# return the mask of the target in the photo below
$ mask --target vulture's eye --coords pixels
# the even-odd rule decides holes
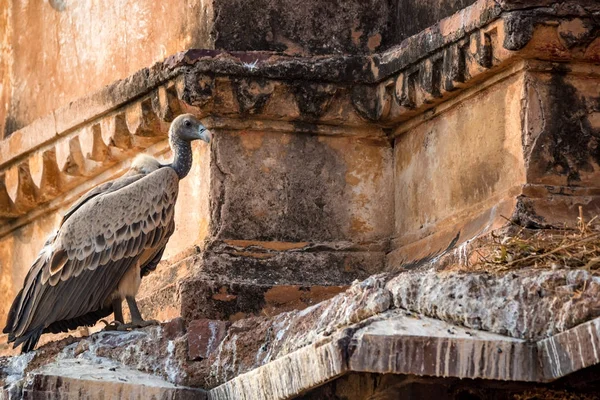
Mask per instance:
[[[190,127],[191,126],[191,122],[188,120],[187,119],[184,123],[184,124],[186,127]]]

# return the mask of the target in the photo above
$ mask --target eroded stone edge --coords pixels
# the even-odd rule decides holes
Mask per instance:
[[[347,346],[345,334],[341,333],[330,339],[308,346],[237,377],[215,388],[209,392],[209,400],[237,399],[242,400],[269,400],[286,399],[299,394],[306,390],[323,384],[349,371],[345,353]]]
[[[425,376],[518,381],[529,382],[549,382],[600,362],[600,317],[548,338],[533,342],[461,327],[438,320],[409,313],[404,310],[391,310],[373,317],[368,320],[337,331],[331,337],[305,347],[237,377],[211,390],[208,397],[212,400],[239,399],[249,399],[261,393],[264,399],[286,399],[313,388],[348,372],[392,373]],[[419,332],[409,329],[402,335],[396,327],[408,321]]]
[[[581,324],[564,332],[560,333],[548,338],[540,340],[536,344],[539,354],[541,367],[541,380],[546,381],[551,381],[585,368],[600,363],[600,318],[597,318]]]

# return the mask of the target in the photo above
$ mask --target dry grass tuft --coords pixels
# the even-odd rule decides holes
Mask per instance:
[[[591,400],[598,399],[598,396],[594,394],[580,394],[570,393],[567,391],[558,390],[542,389],[537,389],[539,390],[529,391],[522,394],[517,394],[512,397],[516,400]]]
[[[591,271],[600,271],[600,220],[595,217],[589,221],[584,220],[581,208],[576,229],[554,230],[529,230],[522,228],[512,230],[513,234],[498,235],[491,233],[491,240],[481,243],[472,251],[474,257],[468,257],[475,262],[470,263],[469,270],[484,270],[490,272],[504,272],[525,267],[532,267],[553,269],[566,268],[572,268],[585,269]]]

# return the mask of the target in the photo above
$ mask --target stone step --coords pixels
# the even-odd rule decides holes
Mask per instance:
[[[218,280],[205,276],[200,275],[186,277],[178,283],[171,284],[145,297],[138,299],[138,304],[144,317],[164,321],[181,316],[188,322],[197,319],[208,319],[228,321],[233,321],[252,316],[272,316],[287,311],[303,309],[334,296],[346,289],[347,285],[315,285],[311,286],[295,285],[279,285],[238,281]]]
[[[21,398],[25,400],[42,399],[58,400],[101,399],[128,399],[132,400],[159,399],[169,400],[206,399],[206,392],[200,389],[178,386],[168,382],[156,376],[134,370],[121,364],[103,358],[91,359],[78,358],[76,359],[65,359],[54,362],[28,374],[21,388],[18,384],[5,386],[4,398]]]
[[[274,250],[267,246],[274,246],[272,242],[236,241],[235,246],[226,241],[213,243],[202,255],[201,271],[205,274],[218,278],[228,277],[229,280],[250,281],[269,284],[316,285],[349,285],[356,280],[362,280],[382,271],[384,267],[385,253],[382,243],[360,246],[349,243],[323,244],[306,244],[302,249]]]
[[[225,280],[215,280],[205,277],[191,277],[181,282],[180,291],[181,316],[187,321],[206,318],[215,320],[234,321],[252,316],[273,316],[283,312],[294,310],[300,310],[326,300],[347,289],[347,285],[314,285],[310,286],[287,284],[267,284],[244,281],[233,282]]]
[[[155,271],[144,278],[137,298],[143,318],[164,321],[181,316],[187,321],[206,318],[213,320],[233,321],[255,315],[270,316],[287,311],[302,309],[332,297],[346,289],[353,280],[364,278],[373,273],[371,266],[381,263],[382,255],[363,252],[350,252],[290,253],[286,252],[256,253],[246,252],[242,255],[235,253],[210,251],[200,254],[192,254],[170,265],[164,261]],[[304,263],[303,274],[292,274],[289,269],[294,261]],[[123,308],[127,319],[127,307]]]

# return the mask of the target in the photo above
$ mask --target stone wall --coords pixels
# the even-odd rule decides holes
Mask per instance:
[[[47,0],[35,2],[20,0],[7,0],[2,3],[1,27],[8,26],[7,37],[2,38],[2,62],[7,64],[2,68],[0,94],[5,114],[0,114],[0,130],[5,136],[52,112],[57,108],[119,79],[125,78],[138,70],[179,51],[190,48],[212,48],[210,34],[213,18],[212,1],[190,0],[174,5],[152,1],[120,0],[109,5],[102,2],[91,0],[72,2],[60,0]]]
[[[3,58],[0,67],[0,135],[4,137],[76,99],[178,52],[190,48],[213,48],[237,51],[278,51],[292,55],[333,54],[370,54],[385,50],[466,6],[475,0],[414,1],[358,1],[328,2],[317,0],[308,2],[263,0],[259,3],[233,0],[190,0],[174,5],[145,1],[121,0],[109,6],[94,0],[73,3],[62,0],[49,0],[33,3],[22,0],[1,0],[0,26],[8,27],[0,35],[0,50]]]
[[[391,0],[351,1],[330,1],[312,0],[308,1],[288,0],[283,1],[263,0],[251,2],[231,1],[215,1],[215,48],[230,50],[263,50],[276,51],[296,55],[325,54],[370,54],[383,51],[473,3],[475,0],[415,0],[395,1]],[[241,14],[247,15],[242,20],[236,17]]]

